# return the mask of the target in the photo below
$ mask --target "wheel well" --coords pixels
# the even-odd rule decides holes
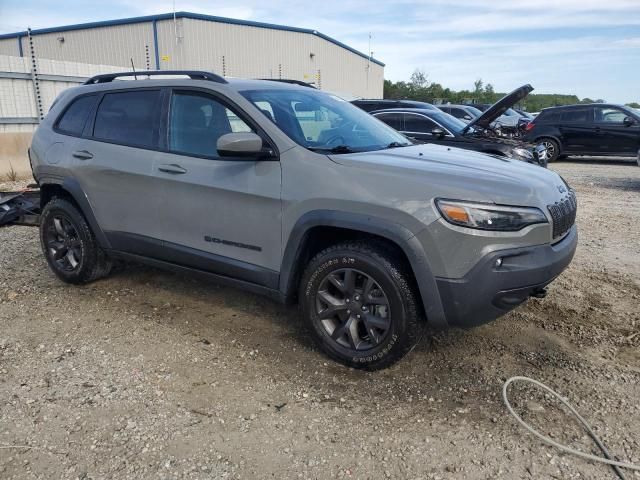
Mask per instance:
[[[329,226],[315,226],[306,231],[300,244],[287,290],[286,295],[290,303],[296,303],[298,287],[306,266],[315,255],[329,246],[351,240],[368,241],[381,246],[386,253],[390,253],[405,265],[415,279],[411,265],[405,253],[397,243],[382,236],[353,229]]]
[[[77,207],[75,200],[71,194],[60,185],[56,184],[45,184],[40,187],[40,205],[42,209],[54,198],[64,198],[72,203]]]

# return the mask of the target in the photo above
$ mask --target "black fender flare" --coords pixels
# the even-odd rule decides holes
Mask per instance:
[[[313,228],[321,226],[343,228],[376,235],[395,243],[404,253],[408,259],[419,289],[428,323],[434,328],[441,329],[448,327],[436,280],[430,267],[426,253],[414,233],[402,225],[383,219],[363,214],[330,210],[315,210],[306,213],[298,219],[291,232],[285,248],[282,262],[279,283],[279,288],[283,296],[287,296],[296,289],[294,272],[298,261],[302,255],[307,233]]]
[[[56,185],[70,195],[77,205],[87,221],[101,248],[108,250],[112,248],[106,236],[97,221],[88,197],[77,180],[71,177],[66,177],[62,179],[49,179],[45,178],[40,179],[40,188],[43,189],[48,185]]]

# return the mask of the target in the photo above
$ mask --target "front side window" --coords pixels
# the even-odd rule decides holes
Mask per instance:
[[[57,127],[61,132],[79,136],[83,131],[87,120],[97,98],[96,94],[78,98],[72,102],[70,106],[66,110],[58,122]]]
[[[169,117],[168,146],[171,151],[199,156],[218,157],[217,142],[220,137],[225,134],[239,132],[250,132],[254,131],[234,112],[211,96],[194,92],[174,92],[171,98]]]
[[[342,153],[377,150],[411,144],[408,139],[354,105],[335,96],[311,89],[291,89],[246,90],[240,93],[264,113],[268,104],[268,112],[276,119],[276,124],[287,136],[300,145],[314,151]]]
[[[628,116],[625,112],[621,110],[616,108],[604,107],[595,107],[595,121],[601,123],[616,124],[623,125],[624,118]]]
[[[143,90],[141,91],[133,91],[109,93],[105,94],[98,108],[96,115],[93,136],[98,139],[128,145],[152,148],[157,148],[159,143],[161,99],[161,92],[157,90]]]

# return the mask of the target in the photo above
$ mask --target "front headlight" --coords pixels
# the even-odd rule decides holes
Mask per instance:
[[[517,231],[529,225],[548,222],[546,217],[540,209],[532,207],[519,207],[467,202],[455,200],[437,199],[435,203],[443,218],[451,224],[475,229],[495,231]]]
[[[525,158],[529,159],[533,159],[533,155],[531,151],[527,149],[517,147],[519,148],[515,148],[511,151],[516,155]]]

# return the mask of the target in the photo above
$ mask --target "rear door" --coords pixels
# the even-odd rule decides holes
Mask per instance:
[[[262,135],[254,123],[222,96],[209,91],[174,89],[167,103],[167,151],[158,154],[154,174],[159,184],[160,197],[158,213],[164,258],[172,262],[268,286],[275,286],[281,258],[281,170],[279,160],[259,161],[219,156],[216,147],[218,138],[226,133],[253,131]]]
[[[74,175],[87,197],[98,223],[109,239],[114,248],[135,253],[142,253],[146,251],[144,239],[157,237],[157,181],[154,176],[153,165],[160,143],[160,121],[162,89],[144,89],[111,91],[98,95],[96,112],[85,127],[85,137],[76,140],[73,147]]]
[[[593,115],[592,107],[586,106],[585,107],[571,108],[561,111],[558,123],[563,142],[563,152],[568,153],[590,153],[599,150],[598,140],[594,134],[592,121]]]
[[[382,112],[374,114],[374,116],[388,125],[394,129],[400,132],[404,130],[404,117],[403,113],[399,112]]]
[[[625,155],[636,155],[640,146],[640,123],[636,120],[634,124],[625,126],[624,119],[630,116],[627,112],[619,108],[607,106],[594,106],[594,121],[593,125],[595,134],[599,140],[600,149],[603,153]]]

